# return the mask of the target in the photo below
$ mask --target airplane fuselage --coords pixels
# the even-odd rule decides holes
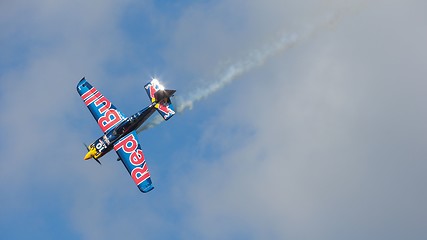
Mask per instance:
[[[113,149],[113,145],[119,140],[134,130],[138,129],[156,110],[155,105],[157,103],[153,103],[131,116],[123,120],[115,127],[107,132],[87,147],[89,150],[84,159],[86,160],[91,158],[98,159]]]

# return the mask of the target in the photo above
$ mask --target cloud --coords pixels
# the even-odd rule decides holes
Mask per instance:
[[[213,148],[226,145],[231,146],[218,158],[209,158],[198,165],[194,173],[179,184],[187,186],[186,201],[190,201],[190,215],[187,219],[186,230],[204,238],[251,237],[255,238],[338,239],[345,237],[376,239],[381,238],[399,239],[407,235],[417,239],[426,237],[420,224],[426,213],[423,204],[426,194],[418,182],[425,178],[423,172],[412,168],[425,168],[424,149],[426,132],[422,122],[427,116],[423,110],[424,94],[419,89],[425,89],[423,78],[426,74],[422,61],[427,53],[419,48],[427,36],[418,30],[426,20],[420,11],[408,11],[422,3],[414,1],[404,6],[396,1],[387,6],[379,2],[361,12],[348,17],[329,31],[325,30],[287,54],[275,57],[268,64],[240,77],[244,83],[232,86],[232,95],[218,94],[217,99],[224,97],[229,99],[216,116],[206,144]],[[318,16],[304,22],[308,17],[304,12],[292,13],[293,20],[313,24]],[[255,134],[236,140],[233,136],[242,126]],[[339,10],[327,7],[319,9],[329,14]],[[275,4],[258,4],[260,8],[276,8]],[[213,37],[205,45],[222,42]],[[233,41],[245,43],[245,39],[234,36]],[[212,56],[211,52],[205,49],[204,56]],[[253,21],[257,21],[257,13],[254,9]],[[249,141],[242,146],[239,141]],[[253,22],[248,17],[248,26]],[[215,52],[221,51],[214,47]]]
[[[50,232],[72,236],[76,232],[84,236],[91,235],[77,224],[83,218],[92,219],[95,223],[99,220],[96,212],[87,212],[74,222],[71,218],[73,206],[86,198],[93,198],[95,185],[88,184],[91,179],[103,179],[108,184],[107,175],[96,177],[91,166],[85,164],[86,170],[77,164],[85,150],[81,142],[85,137],[83,133],[97,125],[89,126],[81,119],[91,120],[79,100],[75,90],[75,84],[85,74],[102,77],[104,64],[120,50],[121,42],[116,26],[112,25],[120,7],[113,2],[102,2],[94,9],[96,2],[87,3],[82,1],[69,4],[62,2],[41,1],[36,4],[26,3],[6,3],[6,7],[2,9],[6,16],[1,23],[2,29],[2,47],[6,54],[1,57],[3,71],[1,75],[1,97],[3,105],[3,112],[1,117],[2,131],[5,137],[1,146],[3,157],[0,163],[0,188],[3,193],[1,227],[4,236],[15,236],[17,229],[10,224],[21,220],[25,215],[24,225],[36,225],[40,223],[40,229],[30,229],[17,235],[24,237],[26,233],[35,236],[44,236]],[[63,230],[57,232],[50,229],[58,229]]]
[[[427,36],[422,30],[427,20],[423,11],[424,2],[378,1],[359,11],[361,2],[311,1],[302,3],[283,1],[234,1],[190,4],[173,14],[168,11],[176,8],[147,1],[137,6],[131,2],[76,2],[72,3],[43,1],[36,4],[7,3],[0,16],[2,53],[0,65],[1,95],[4,111],[0,119],[5,140],[0,147],[4,155],[0,164],[0,188],[2,192],[0,230],[5,237],[15,238],[29,236],[83,238],[192,238],[215,239],[221,238],[360,239],[425,239],[423,220],[427,214],[424,204],[427,196],[422,184],[425,180],[426,113],[423,109],[426,70],[424,60],[427,56],[424,46]],[[270,57],[261,64],[234,77],[235,81],[196,104],[193,109],[152,130],[144,132],[140,137],[156,186],[155,191],[143,195],[135,189],[122,166],[115,161],[114,153],[107,155],[102,167],[81,160],[85,150],[81,142],[100,133],[75,92],[75,84],[84,74],[119,107],[129,113],[142,105],[137,90],[128,86],[143,86],[141,71],[134,71],[123,77],[123,88],[117,88],[117,75],[110,74],[111,61],[123,67],[119,72],[126,72],[126,65],[150,61],[156,55],[157,62],[153,66],[163,69],[168,85],[178,88],[177,96],[186,96],[197,88],[209,86],[220,79],[230,66],[283,36],[302,35],[326,19],[337,19],[293,48]],[[141,23],[135,23],[135,28],[123,28],[130,6],[149,13],[163,25],[158,31],[148,32],[162,44],[157,45],[146,38],[141,44],[155,45],[159,48],[143,57],[130,54],[136,32],[146,30]],[[30,228],[25,232],[14,227],[18,221]]]

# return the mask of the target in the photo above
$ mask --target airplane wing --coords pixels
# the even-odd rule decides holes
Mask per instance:
[[[77,91],[97,122],[101,129],[104,133],[111,129],[119,123],[126,118],[113,104],[94,87],[83,78],[77,85]]]
[[[114,144],[114,149],[117,153],[123,163],[131,176],[135,183],[141,191],[145,193],[151,191],[153,188],[152,183],[146,162],[140,145],[137,140],[137,135],[136,131],[133,131],[127,135]]]

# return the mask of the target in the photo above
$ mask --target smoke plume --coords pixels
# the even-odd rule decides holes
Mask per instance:
[[[258,49],[252,50],[245,58],[230,65],[220,76],[217,81],[215,81],[209,85],[195,90],[187,95],[187,97],[176,97],[176,101],[175,105],[177,113],[181,113],[187,110],[192,110],[194,103],[195,103],[208,97],[214,93],[220,90],[227,85],[238,79],[242,75],[255,68],[263,65],[268,60],[276,55],[285,51],[293,47],[303,41],[314,37],[321,32],[328,29],[334,28],[341,19],[342,14],[336,14],[327,17],[325,21],[320,21],[321,23],[315,26],[306,29],[300,33],[285,34],[279,37],[277,40]],[[144,130],[154,127],[163,122],[163,119],[159,116],[157,116],[149,122],[145,124],[138,129],[138,133]]]

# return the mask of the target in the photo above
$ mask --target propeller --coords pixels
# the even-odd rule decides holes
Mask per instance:
[[[89,146],[88,148],[87,144],[83,143],[84,146],[86,147],[87,151],[90,151]],[[94,158],[94,160],[100,164],[101,165],[102,165],[100,161],[99,160]]]

